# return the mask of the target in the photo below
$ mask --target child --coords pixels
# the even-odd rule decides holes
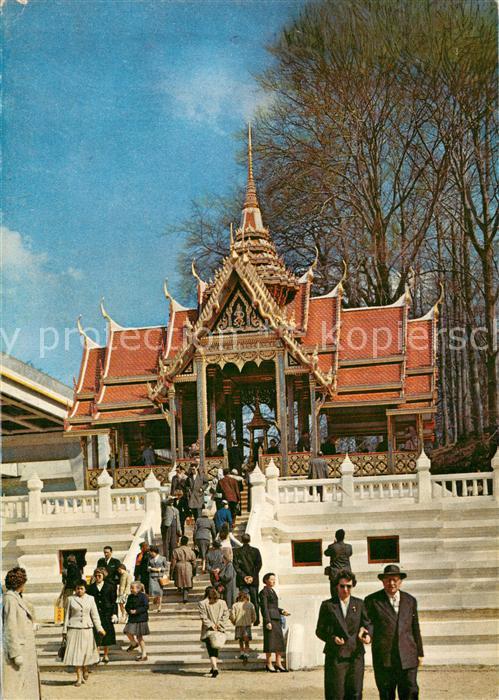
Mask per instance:
[[[235,639],[239,640],[240,651],[241,653],[239,657],[245,664],[248,660],[250,651],[249,642],[252,638],[252,626],[256,620],[256,613],[254,605],[250,601],[249,592],[245,589],[241,589],[237,597],[236,601],[233,605],[230,612],[230,620],[235,626]]]
[[[149,635],[148,616],[148,611],[149,603],[148,598],[144,592],[144,585],[140,582],[135,581],[131,585],[131,591],[126,601],[125,608],[128,614],[128,621],[123,630],[130,642],[130,644],[126,651],[132,651],[140,647],[140,655],[136,657],[136,661],[147,661],[147,656],[145,647],[144,636]]]

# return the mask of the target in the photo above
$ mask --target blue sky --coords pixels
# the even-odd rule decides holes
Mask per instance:
[[[264,47],[304,4],[303,0],[181,2],[154,0],[25,0],[4,0],[2,255],[2,348],[69,384],[78,371],[81,351],[78,335],[69,333],[81,313],[84,325],[105,334],[105,324],[99,312],[99,298],[104,295],[108,312],[122,325],[150,325],[167,321],[167,306],[160,288],[166,276],[173,291],[177,288],[176,257],[181,241],[162,236],[166,226],[187,216],[191,199],[212,192],[224,192],[244,180],[245,172],[235,161],[241,145],[236,136],[257,107],[266,102],[253,77],[272,61]]]

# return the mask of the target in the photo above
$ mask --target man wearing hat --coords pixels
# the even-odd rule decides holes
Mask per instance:
[[[163,550],[163,556],[170,562],[173,551],[177,546],[178,539],[181,535],[180,518],[179,512],[175,505],[175,499],[169,496],[166,500],[161,502],[161,531]]]
[[[423,656],[423,647],[419,625],[416,598],[400,590],[402,582],[407,576],[397,565],[392,564],[386,566],[378,578],[383,582],[383,589],[365,597],[366,608],[373,627],[373,640],[372,649],[374,673],[380,700],[395,700],[397,689],[399,700],[416,700],[419,696],[419,689],[417,683],[417,671],[420,660]]]

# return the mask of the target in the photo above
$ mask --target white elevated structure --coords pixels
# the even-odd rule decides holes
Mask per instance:
[[[140,542],[145,539],[151,542],[160,530],[160,505],[170,488],[162,486],[151,471],[143,487],[128,489],[112,489],[112,476],[104,469],[99,476],[98,490],[65,492],[43,492],[43,483],[35,473],[28,481],[28,496],[2,497],[2,578],[11,567],[18,565],[27,569],[28,583],[25,597],[34,605],[38,622],[54,620],[54,605],[62,588],[59,555],[60,551],[86,549],[87,573],[92,573],[106,543],[111,545],[116,556],[127,564],[129,571],[133,569]]]
[[[359,580],[354,594],[362,598],[381,587],[377,575],[385,565],[368,563],[367,536],[399,535],[400,567],[409,574],[402,586],[418,600],[425,651],[425,664],[499,664],[499,599],[498,595],[499,551],[499,454],[492,460],[493,472],[436,476],[430,474],[430,459],[423,453],[418,460],[416,475],[353,478],[353,466],[347,457],[343,463],[341,479],[320,480],[278,479],[278,469],[271,463],[264,475],[258,467],[252,474],[252,509],[248,525],[253,544],[261,548],[264,570],[277,573],[280,602],[292,614],[289,619],[288,660],[293,669],[314,667],[323,663],[322,644],[315,636],[315,627],[321,601],[330,597],[329,582],[322,569],[330,562],[325,556],[321,566],[293,567],[291,549],[293,540],[322,540],[323,550],[333,541],[335,529],[344,528],[347,533],[346,540],[353,545],[352,568]],[[321,503],[318,486],[324,490]]]

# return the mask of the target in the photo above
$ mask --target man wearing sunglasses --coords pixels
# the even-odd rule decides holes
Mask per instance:
[[[365,602],[373,627],[373,667],[380,700],[395,700],[397,690],[399,700],[417,700],[419,693],[417,682],[417,668],[423,657],[423,647],[418,618],[417,603],[414,597],[400,590],[402,582],[407,576],[396,564],[386,566],[378,577],[382,582],[384,588],[366,597]]]
[[[362,599],[353,597],[351,593],[356,584],[355,574],[346,569],[338,571],[334,584],[334,593],[331,599],[323,602],[320,609],[316,632],[317,637],[325,642],[325,700],[360,700],[362,696],[364,669],[364,644],[369,644],[371,640],[371,624]]]

